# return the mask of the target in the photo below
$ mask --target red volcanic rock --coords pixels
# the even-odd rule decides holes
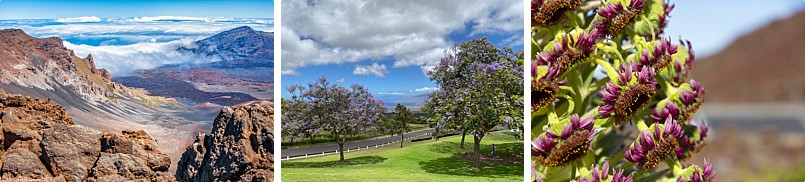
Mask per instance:
[[[170,160],[167,155],[158,150],[156,141],[144,131],[138,131],[126,130],[121,134],[104,131],[103,132],[77,125],[72,125],[73,121],[62,106],[52,104],[49,99],[44,100],[18,95],[11,95],[0,89],[0,143],[0,181],[160,181],[176,181],[168,171]]]
[[[199,135],[194,143],[189,146],[179,161],[176,178],[181,181],[273,181],[273,108],[254,105],[235,108],[225,107],[215,119],[212,131],[209,135]]]

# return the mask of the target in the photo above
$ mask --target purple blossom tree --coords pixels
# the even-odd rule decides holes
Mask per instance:
[[[480,169],[480,143],[483,138],[494,126],[505,126],[517,131],[521,131],[523,119],[523,68],[522,53],[516,53],[507,47],[498,48],[484,38],[479,38],[455,46],[445,52],[445,56],[435,68],[428,72],[430,79],[438,84],[440,89],[430,95],[423,111],[430,113],[430,121],[437,121],[437,128],[441,131],[448,128],[460,131],[462,135],[462,148],[465,133],[472,134],[474,141],[474,154],[476,167]]]
[[[376,129],[381,116],[386,111],[382,101],[375,99],[369,91],[363,86],[356,84],[347,88],[330,83],[324,76],[316,81],[308,84],[307,88],[296,85],[289,87],[289,91],[293,89],[298,90],[299,95],[293,94],[290,106],[291,110],[283,110],[283,115],[287,115],[292,116],[292,122],[296,119],[295,117],[308,119],[316,122],[314,126],[318,129],[329,132],[339,146],[340,161],[345,161],[343,151],[343,146],[346,141],[347,136],[357,134],[362,132]]]

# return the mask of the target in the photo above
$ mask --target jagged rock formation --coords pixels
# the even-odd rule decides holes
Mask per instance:
[[[52,104],[49,99],[44,100],[18,95],[10,95],[0,88],[0,129],[2,133],[0,137],[0,180],[7,181],[162,181],[171,181],[175,179],[167,172],[170,161],[167,155],[157,150],[156,141],[144,131],[133,131],[127,130],[120,134],[104,131],[99,131],[74,124],[70,116],[62,106]]]
[[[189,146],[179,162],[176,177],[180,181],[272,181],[273,177],[273,108],[256,105],[251,105],[235,108],[225,107],[215,119],[213,129],[209,135],[199,135],[194,143]]]

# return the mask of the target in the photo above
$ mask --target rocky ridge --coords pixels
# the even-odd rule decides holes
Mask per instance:
[[[74,124],[70,116],[62,106],[51,103],[49,99],[42,100],[20,95],[11,95],[0,89],[0,129],[2,133],[0,140],[0,180],[9,181],[28,181],[33,180],[56,181],[174,181],[174,177],[167,171],[171,161],[167,155],[157,150],[156,141],[152,137],[143,131],[124,130],[122,134],[108,131],[100,131]]]
[[[176,177],[180,181],[273,181],[273,108],[259,105],[250,105],[234,108],[224,107],[215,120],[210,134],[202,134],[198,136],[195,142],[188,147],[179,162]]]

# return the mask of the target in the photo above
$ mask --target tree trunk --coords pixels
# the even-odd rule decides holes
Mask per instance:
[[[480,144],[481,138],[477,135],[475,135],[474,139],[475,143],[474,144],[475,162],[476,168],[479,170],[481,170],[480,159]]]
[[[460,145],[460,149],[465,149],[464,144],[465,144],[464,140],[465,142],[465,138],[466,134],[465,129],[462,129],[461,134],[462,136]]]
[[[401,139],[400,142],[400,148],[403,148],[404,136],[405,135],[401,134],[399,135]]]
[[[340,161],[343,162],[345,161],[344,156],[343,148],[344,144],[343,142],[340,142],[338,143],[339,145]]]

